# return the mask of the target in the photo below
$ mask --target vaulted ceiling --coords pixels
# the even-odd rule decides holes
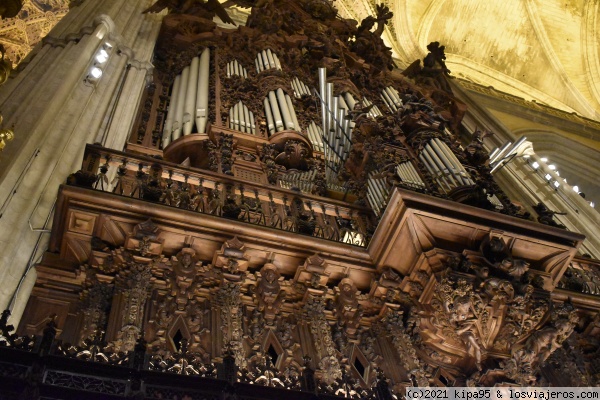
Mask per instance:
[[[402,67],[426,55],[426,45],[435,40],[446,46],[447,64],[453,75],[495,89],[593,119],[600,120],[600,2],[595,0],[383,0],[395,15],[385,33],[385,38]],[[359,20],[375,12],[376,0],[338,0],[334,3],[344,17]]]

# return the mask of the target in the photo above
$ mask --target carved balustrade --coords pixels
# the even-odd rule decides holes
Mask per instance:
[[[370,209],[339,201],[312,196],[293,190],[247,182],[237,178],[202,170],[187,168],[150,157],[127,154],[88,144],[82,169],[69,177],[68,184],[140,199],[178,208],[266,227],[278,229],[363,247],[368,244],[369,235],[376,223],[375,217]]]
[[[566,271],[558,285],[559,288],[567,290],[591,295],[600,296],[600,263],[596,260],[579,258],[572,261]]]

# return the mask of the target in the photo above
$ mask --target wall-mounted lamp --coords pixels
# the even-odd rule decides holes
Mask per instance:
[[[110,57],[111,51],[113,47],[109,42],[105,42],[97,51],[94,57],[94,61],[90,69],[88,74],[85,79],[85,82],[96,84],[103,74],[103,69],[107,62]]]

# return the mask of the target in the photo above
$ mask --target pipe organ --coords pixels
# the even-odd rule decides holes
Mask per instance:
[[[381,92],[381,97],[384,102],[392,112],[396,112],[402,108],[402,101],[399,93],[394,87],[388,86]]]
[[[255,59],[255,63],[257,71],[257,74],[267,70],[272,69],[282,70],[280,62],[276,54],[269,49],[262,51],[258,53]]]
[[[425,189],[426,187],[418,172],[410,160],[397,165],[396,172],[404,184],[411,186],[417,189]]]
[[[300,131],[300,127],[297,118],[291,98],[280,87],[275,91],[270,91],[264,101],[265,113],[269,135],[273,135],[277,132],[285,130],[293,130]]]
[[[369,175],[367,182],[367,198],[370,205],[377,216],[381,215],[385,210],[390,193],[390,189],[384,177],[377,171],[372,171]]]
[[[311,95],[311,91],[309,87],[303,82],[301,81],[296,77],[294,77],[291,82],[292,87],[294,90],[294,95],[296,98],[300,98],[304,95]]]
[[[230,109],[229,118],[229,125],[230,129],[238,130],[239,131],[252,134],[256,134],[256,129],[255,120],[253,112],[248,109],[246,105],[245,106],[241,100]]]
[[[312,120],[307,129],[309,139],[311,142],[315,150],[320,152],[324,152],[323,139],[322,141],[323,132],[321,128]]]
[[[279,178],[279,186],[286,189],[290,189],[297,188],[306,193],[311,193],[314,185],[314,179],[317,172],[314,168],[313,170],[300,172],[301,171],[294,171],[287,174],[283,175]]]
[[[164,148],[174,141],[193,132],[195,125],[197,133],[205,133],[208,120],[209,86],[210,64],[210,50],[206,47],[199,57],[194,57],[190,65],[184,68],[181,74],[175,78],[173,85],[169,107],[163,130],[162,143],[162,147]]]
[[[319,76],[322,122],[322,139],[326,168],[326,177],[328,182],[337,182],[337,174],[348,156],[352,143],[352,130],[355,122],[351,122],[351,112],[357,103],[349,92],[338,96],[334,96],[334,84],[326,82],[326,72],[325,68],[319,68]],[[313,127],[313,134],[315,130]]]
[[[438,138],[432,138],[425,146],[419,155],[420,160],[424,163],[428,171],[434,178],[441,189],[447,193],[458,187],[474,185],[475,183],[449,147]]]
[[[227,70],[227,77],[238,76],[242,77],[243,78],[247,78],[247,73],[246,69],[235,59],[228,63],[226,68]]]

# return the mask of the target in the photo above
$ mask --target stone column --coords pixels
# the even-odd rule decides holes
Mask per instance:
[[[133,121],[145,81],[162,16],[142,14],[143,10],[152,4],[153,0],[98,0],[84,2],[70,11],[55,27],[29,58],[22,70],[11,78],[0,90],[0,106],[7,126],[14,126],[15,139],[2,154],[0,174],[0,278],[4,284],[0,288],[0,310],[8,307],[18,284],[24,274],[47,248],[51,217],[58,187],[69,174],[79,169],[85,144],[95,141],[100,126],[110,113],[110,105],[116,103],[118,108],[127,103],[127,110],[121,112],[120,119]],[[113,47],[101,78],[95,83],[85,81],[96,53],[108,41]],[[17,325],[33,285],[22,285],[18,297],[13,303],[12,323]],[[115,138],[122,148],[130,128],[124,127]],[[125,70],[130,63],[133,72],[119,91]]]

